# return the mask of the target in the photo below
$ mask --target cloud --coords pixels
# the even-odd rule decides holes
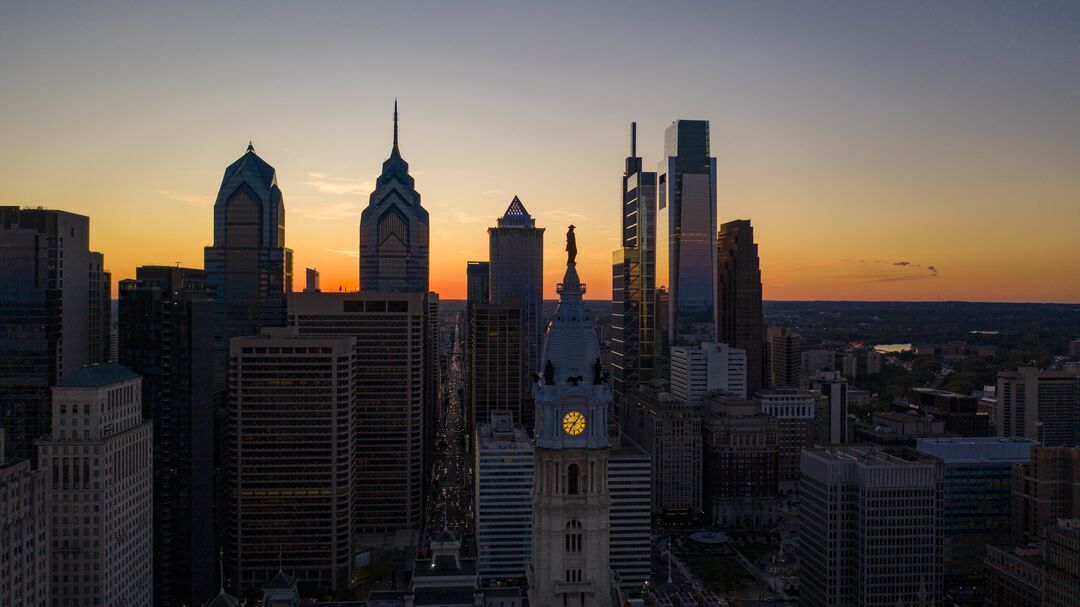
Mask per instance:
[[[321,193],[342,195],[343,194],[361,194],[370,193],[375,187],[374,177],[354,178],[335,177],[321,172],[308,172],[308,179],[303,182]]]
[[[359,258],[359,251],[350,249],[326,248],[325,251],[328,252],[347,256],[357,258]]]
[[[896,266],[910,266],[911,264],[910,262],[906,261],[901,261],[897,262],[894,262],[893,265]]]
[[[350,218],[359,218],[362,209],[362,205],[358,203],[346,202],[338,202],[318,205],[295,207],[287,207],[287,211],[308,218],[318,220],[326,220]]]
[[[167,190],[152,190],[156,193],[170,199],[198,206],[206,207],[212,205],[214,201],[214,196],[202,196],[190,195]]]
[[[546,216],[563,217],[572,220],[580,220],[587,219],[587,216],[567,209],[558,208],[549,210],[540,213],[538,214]]]

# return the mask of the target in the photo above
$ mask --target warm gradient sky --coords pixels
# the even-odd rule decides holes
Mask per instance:
[[[609,295],[611,250],[617,246],[619,186],[631,120],[639,122],[639,149],[650,168],[660,160],[663,129],[675,118],[710,119],[719,172],[718,219],[752,218],[761,250],[767,299],[943,299],[1080,302],[1080,6],[1079,2],[634,2],[540,3],[182,2],[11,2],[0,3],[0,204],[39,205],[91,215],[93,247],[103,252],[116,281],[133,275],[135,265],[175,263],[202,267],[202,247],[212,240],[212,203],[224,169],[253,140],[259,154],[276,167],[287,210],[286,239],[295,254],[299,289],[305,265],[321,269],[324,289],[356,288],[359,215],[390,144],[393,97],[401,102],[401,146],[431,217],[432,287],[448,299],[463,297],[466,260],[487,258],[487,229],[516,192],[547,232],[546,283],[560,278],[565,225],[577,224],[580,272],[597,298]]]

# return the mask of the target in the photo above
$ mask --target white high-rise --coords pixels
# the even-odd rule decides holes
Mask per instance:
[[[745,351],[722,343],[703,343],[698,347],[679,346],[671,348],[671,393],[678,398],[690,404],[701,404],[704,396],[707,392],[719,391],[727,393],[739,399],[745,399],[747,394],[747,357]]]
[[[610,500],[609,523],[609,559],[611,568],[618,578],[614,582],[624,591],[640,590],[650,576],[651,523],[652,519],[651,506],[652,465],[650,455],[626,435],[621,435],[616,443],[611,446],[608,467],[608,491]]]
[[[475,508],[478,575],[482,581],[525,579],[526,567],[531,557],[532,527],[532,496],[534,461],[533,447],[521,425],[514,422],[512,413],[505,411],[491,413],[490,423],[478,423],[475,456]]]

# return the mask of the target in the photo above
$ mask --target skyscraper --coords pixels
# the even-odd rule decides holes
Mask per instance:
[[[778,387],[799,387],[801,382],[802,357],[801,352],[801,336],[787,328],[781,327],[768,327],[768,339],[769,363],[771,378],[770,385]]]
[[[489,262],[485,261],[469,261],[467,264],[467,304],[486,303],[490,302],[490,284],[489,280],[490,266]]]
[[[50,388],[88,364],[102,363],[107,360],[111,309],[102,254],[89,251],[89,217],[63,211],[0,206],[0,353],[0,427],[6,429],[7,455],[22,459],[37,459],[35,440],[51,433]]]
[[[754,241],[753,228],[749,220],[737,220],[722,224],[717,239],[717,289],[716,312],[717,340],[746,351],[747,383],[749,395],[766,385],[765,328],[762,304],[762,290],[760,264],[757,245]]]
[[[544,323],[543,304],[543,241],[545,228],[538,228],[519,198],[515,196],[502,217],[497,220],[497,226],[488,228],[489,240],[489,279],[491,304],[519,307],[522,325],[521,336],[523,352],[520,370],[524,402],[531,403],[531,395],[527,387],[532,384],[531,377],[538,369],[539,352]],[[524,427],[531,432],[533,427],[531,406],[526,405],[521,419]]]
[[[1025,544],[1040,541],[1046,529],[1061,518],[1080,518],[1080,447],[1051,447],[1033,446],[1030,451],[1029,462],[1013,465],[1011,484],[1012,491],[1011,526],[1014,544]]]
[[[622,221],[622,244],[613,254],[612,323],[612,386],[615,403],[621,403],[626,392],[652,380],[656,350],[655,266],[656,226],[656,172],[642,172],[642,159],[636,155],[636,123],[631,124],[631,155],[627,157],[622,183],[621,217]]]
[[[625,591],[639,591],[650,577],[651,531],[652,516],[651,509],[652,466],[649,454],[625,434],[618,434],[613,440],[609,452],[608,470],[609,518],[609,562],[612,571],[617,574],[619,588]]]
[[[47,530],[50,513],[46,503],[46,476],[42,470],[33,470],[29,459],[6,459],[0,449],[0,605],[24,605],[28,607],[48,607],[53,604],[50,599],[50,545]],[[4,430],[0,427],[0,447],[4,441]]]
[[[73,372],[53,390],[53,420],[50,438],[39,442],[39,462],[47,480],[48,503],[71,509],[58,517],[55,511],[48,531],[51,548],[52,605],[151,605],[153,548],[152,425],[142,417],[140,376],[117,364],[92,365]]]
[[[620,421],[621,429],[650,454],[652,462],[652,499],[654,516],[661,516],[684,519],[702,513],[702,453],[701,406],[689,404],[668,393],[647,387],[627,393],[624,418]]]
[[[828,445],[836,445],[848,442],[848,399],[847,395],[848,385],[847,379],[838,372],[834,371],[822,371],[809,379],[809,389],[819,392],[824,399],[824,406],[817,409],[815,419],[816,426],[815,433],[815,439],[819,444]]]
[[[429,214],[422,206],[420,194],[416,192],[414,179],[409,175],[408,164],[401,156],[398,143],[398,114],[395,100],[393,135],[393,146],[389,158],[383,163],[381,175],[377,179],[375,189],[370,195],[369,205],[362,211],[360,225],[360,287],[362,291],[381,292],[427,292],[429,287]]]
[[[532,557],[527,571],[530,605],[561,605],[575,607],[609,607],[611,586],[609,545],[608,432],[607,416],[611,401],[611,389],[604,383],[598,340],[582,300],[585,289],[575,269],[576,246],[572,232],[568,236],[568,266],[563,280],[558,286],[560,301],[547,333],[542,357],[541,380],[532,388],[536,405],[536,433]]]
[[[486,304],[469,304],[468,309],[468,328],[466,384],[467,407],[466,428],[476,428],[477,424],[489,423],[492,412],[509,412],[515,420],[525,418],[532,422],[533,414],[523,415],[523,391],[527,385],[521,373],[524,355],[521,314],[521,310],[514,305]]]
[[[230,343],[230,379],[229,402],[232,440],[228,474],[232,491],[229,539],[234,580],[241,591],[256,590],[279,571],[287,570],[322,592],[338,592],[348,588],[352,553],[353,463],[356,456],[354,400],[358,369],[355,363],[354,337],[299,337],[295,328],[269,328],[258,336],[233,338]]]
[[[154,566],[154,606],[189,604],[212,597],[217,588],[217,542],[215,536],[215,454],[215,427],[223,425],[215,419],[213,385],[213,303],[208,297],[204,270],[165,266],[144,266],[136,268],[136,279],[119,282],[118,362],[142,376],[142,414],[153,426]]]
[[[709,395],[704,402],[703,429],[703,457],[704,497],[709,520],[717,524],[739,526],[771,526],[776,520],[779,503],[778,467],[779,463],[779,421],[774,416],[762,414],[759,402],[718,395]]]
[[[677,120],[665,130],[665,158],[660,164],[657,174],[656,271],[656,286],[667,286],[670,299],[668,311],[669,346],[688,345],[717,341],[714,311],[716,290],[717,228],[716,159],[710,156],[709,121]]]
[[[815,422],[816,412],[823,398],[808,391],[791,388],[774,388],[760,391],[755,395],[760,404],[762,413],[779,419],[778,476],[780,492],[789,495],[797,490],[800,477],[800,454],[803,449],[813,446],[815,441]]]
[[[492,413],[489,421],[482,421],[476,425],[477,444],[475,450],[475,514],[478,576],[485,582],[496,580],[523,580],[532,552],[532,497],[534,454],[532,445],[527,434],[510,412],[498,411]]]
[[[285,210],[281,191],[276,182],[276,170],[255,153],[253,146],[249,143],[245,154],[226,168],[214,207],[214,245],[205,248],[205,269],[208,290],[216,305],[217,356],[215,362],[217,373],[216,388],[224,391],[228,341],[231,337],[257,335],[262,327],[283,326],[286,320],[286,294],[292,291],[292,251],[285,247]]]
[[[698,347],[678,346],[671,349],[671,391],[674,396],[690,404],[700,404],[706,393],[716,391],[723,392],[740,399],[747,398],[747,356],[745,351],[722,343],[706,343]]]
[[[1080,445],[1080,374],[1044,371],[1029,367],[1023,367],[1014,372],[999,372],[996,391],[998,403],[996,424],[998,436],[1021,437],[1039,441],[1044,447]]]

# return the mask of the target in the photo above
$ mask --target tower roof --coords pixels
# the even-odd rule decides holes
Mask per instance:
[[[275,169],[255,153],[253,144],[249,141],[246,151],[242,156],[227,167],[222,182],[223,186],[235,176],[241,176],[247,181],[256,183],[270,189],[276,186],[276,173]]]
[[[512,227],[535,227],[535,221],[524,206],[519,197],[515,195],[506,210],[503,216],[498,219],[497,224],[499,228]]]
[[[387,160],[382,164],[382,172],[377,180],[376,189],[396,180],[412,190],[415,182],[408,172],[408,164],[401,156],[399,148],[398,125],[398,113],[397,102],[395,98],[393,117],[393,141],[391,153]]]
[[[134,379],[141,376],[126,367],[115,363],[89,365],[78,369],[73,375],[59,383],[57,387],[97,387]]]

